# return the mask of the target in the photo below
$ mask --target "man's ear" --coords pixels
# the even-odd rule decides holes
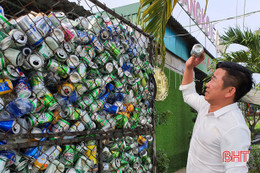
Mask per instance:
[[[235,87],[227,87],[226,90],[227,90],[225,96],[226,98],[235,97],[236,89]]]

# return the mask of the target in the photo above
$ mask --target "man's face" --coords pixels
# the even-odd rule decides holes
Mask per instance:
[[[221,100],[222,102],[224,98],[225,99],[226,90],[224,89],[223,88],[223,77],[225,76],[226,72],[226,71],[220,68],[218,68],[214,73],[212,78],[206,85],[205,100],[206,100],[211,104],[216,104],[221,103]]]

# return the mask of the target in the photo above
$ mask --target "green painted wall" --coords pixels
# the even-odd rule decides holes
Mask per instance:
[[[181,91],[178,90],[180,83],[181,85],[182,76],[166,68],[164,71],[168,79],[169,89],[169,93],[167,98],[163,101],[156,102],[155,105],[157,112],[164,112],[169,109],[173,114],[169,119],[167,123],[156,127],[156,149],[163,149],[167,154],[170,161],[170,167],[168,172],[172,173],[177,170],[186,166],[188,150],[189,148],[190,134],[192,130],[194,124],[192,120],[196,115],[192,113],[190,107],[185,103],[184,103]]]

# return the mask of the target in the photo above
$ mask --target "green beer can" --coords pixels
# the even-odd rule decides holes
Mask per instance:
[[[77,100],[77,103],[83,111],[85,109],[92,104],[94,100],[93,96],[89,94],[90,95],[84,96],[81,100]]]
[[[47,91],[43,97],[44,103],[45,103],[45,107],[47,107],[49,111],[51,111],[57,108],[58,107],[58,103],[57,102],[54,98],[52,94],[47,90]]]
[[[108,50],[111,55],[115,58],[117,58],[121,53],[121,51],[117,48],[115,44],[107,40],[103,43],[106,49],[107,50]]]
[[[50,112],[46,112],[35,114],[34,114],[28,117],[30,121],[32,126],[35,125],[36,127],[39,123],[40,125],[43,124],[48,123],[53,121],[54,120],[54,116],[52,112],[48,111]]]
[[[61,163],[63,163],[64,164],[66,168],[72,167],[74,162],[75,152],[75,146],[73,145],[65,145],[63,149],[63,152],[61,156]]]

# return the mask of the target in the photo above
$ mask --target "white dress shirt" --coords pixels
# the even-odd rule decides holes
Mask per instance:
[[[230,152],[234,151],[237,156],[239,151],[248,151],[250,145],[251,137],[250,131],[245,122],[243,115],[238,107],[237,103],[232,104],[224,107],[214,112],[208,113],[210,104],[205,100],[203,96],[198,95],[195,89],[195,83],[193,82],[186,85],[181,85],[179,89],[183,92],[183,97],[185,102],[195,109],[198,113],[196,121],[194,127],[189,149],[187,165],[186,169],[187,173],[244,173],[249,172],[245,161],[240,161],[236,158],[233,162],[224,162],[222,155],[224,151]],[[248,153],[246,156],[246,161],[250,158]]]

